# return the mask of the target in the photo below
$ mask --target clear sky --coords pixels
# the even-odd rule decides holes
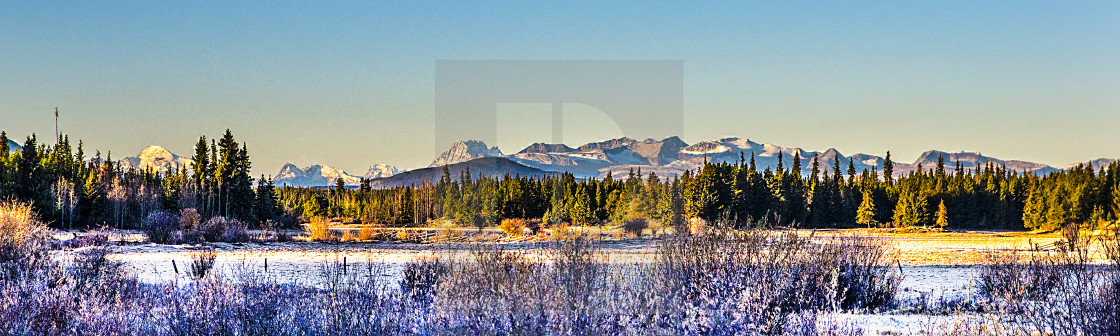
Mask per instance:
[[[87,152],[112,150],[114,157],[132,156],[151,143],[186,156],[199,135],[219,136],[227,127],[249,145],[256,174],[274,174],[285,161],[302,166],[320,162],[361,175],[374,162],[409,168],[425,166],[434,158],[433,76],[435,60],[683,60],[684,69],[684,140],[688,143],[731,136],[816,151],[834,147],[846,154],[891,152],[898,161],[911,161],[926,149],[979,151],[986,155],[1060,165],[1102,157],[1120,157],[1120,1],[943,1],[702,3],[698,2],[568,2],[358,1],[354,2],[146,1],[9,1],[0,3],[0,127],[15,137],[53,134],[53,107],[62,109],[61,130],[85,141]],[[533,141],[549,141],[550,135],[526,136],[499,143],[507,153]],[[571,146],[597,135],[614,136],[605,130],[565,137]]]

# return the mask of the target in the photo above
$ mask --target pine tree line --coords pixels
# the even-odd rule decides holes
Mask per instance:
[[[827,163],[810,160],[810,176],[802,176],[799,153],[794,153],[793,167],[779,166],[758,171],[753,156],[733,163],[706,163],[700,168],[669,179],[632,170],[624,178],[578,179],[567,173],[547,177],[500,176],[473,176],[468,169],[454,179],[445,168],[443,177],[435,183],[374,190],[365,182],[358,190],[299,188],[280,189],[280,203],[308,217],[321,216],[353,218],[373,223],[398,224],[423,223],[441,218],[452,219],[464,226],[492,226],[507,218],[541,219],[547,223],[568,222],[587,226],[641,217],[666,226],[681,225],[691,218],[745,225],[753,220],[807,227],[881,226],[1022,229],[1054,229],[1070,222],[1084,223],[1115,220],[1120,212],[1120,165],[1113,164],[1096,173],[1086,165],[1041,177],[1031,174],[1021,174],[990,163],[975,171],[960,168],[949,174],[941,157],[935,167],[894,178],[889,152],[881,174],[876,168],[857,172],[850,158],[845,171],[839,158]]]
[[[279,199],[271,180],[262,176],[255,191],[249,172],[251,167],[247,147],[237,142],[228,129],[221,139],[207,143],[205,136],[199,138],[192,167],[165,172],[148,169],[125,168],[113,160],[110,152],[103,159],[100,152],[87,159],[81,141],[74,149],[66,135],[60,135],[55,144],[40,144],[34,133],[25,140],[21,150],[9,153],[7,133],[0,131],[0,199],[13,199],[30,203],[43,219],[54,227],[68,229],[107,226],[118,228],[137,228],[142,219],[156,210],[177,211],[188,208],[197,209],[203,220],[215,216],[225,216],[253,223],[262,222],[281,214]]]

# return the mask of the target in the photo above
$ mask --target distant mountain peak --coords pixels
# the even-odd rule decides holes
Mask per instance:
[[[389,177],[397,174],[402,171],[391,165],[383,164],[375,164],[370,167],[364,177],[368,179],[380,178]]]
[[[488,147],[482,140],[467,140],[465,141],[458,141],[451,145],[449,149],[436,158],[429,167],[434,167],[447,165],[467,161],[478,158],[485,157],[494,157],[503,155],[501,151],[496,147]]]
[[[138,156],[125,158],[120,161],[124,168],[143,169],[151,168],[157,171],[176,171],[180,169],[189,169],[193,162],[190,158],[181,157],[158,145],[151,145],[141,150]]]
[[[566,153],[578,151],[564,144],[535,143],[516,153],[518,154],[537,153]]]

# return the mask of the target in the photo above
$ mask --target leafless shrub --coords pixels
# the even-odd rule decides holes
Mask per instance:
[[[1120,335],[1120,286],[1120,269],[1112,258],[1107,265],[1094,264],[1090,250],[1094,243],[1101,244],[1107,256],[1110,249],[1120,249],[1114,246],[1117,242],[1107,237],[1096,241],[1079,229],[1075,230],[1067,226],[1063,231],[1063,239],[1058,245],[1060,249],[1040,251],[1036,248],[1031,258],[1018,258],[1007,262],[1013,270],[997,269],[984,272],[992,277],[1005,276],[1015,277],[1015,273],[1036,274],[1018,282],[1030,281],[1033,277],[1044,283],[1038,294],[1021,297],[1008,296],[993,296],[989,304],[992,311],[998,311],[1002,322],[1013,331],[1009,334],[1030,335],[1038,334],[1057,335]],[[1010,287],[1013,294],[1017,283],[1013,283]]]
[[[361,241],[370,241],[377,240],[379,235],[377,230],[373,227],[369,225],[366,225],[359,228],[358,236],[357,239]]]
[[[78,248],[92,246],[102,246],[108,244],[109,240],[109,233],[108,228],[102,227],[82,233],[75,234],[75,237],[66,243],[67,247],[74,248]]]
[[[886,247],[874,241],[854,239],[837,239],[815,243],[808,237],[799,235],[794,231],[779,232],[764,230],[733,231],[712,229],[706,234],[695,236],[674,236],[661,243],[651,272],[656,278],[654,291],[666,298],[664,310],[682,312],[671,319],[708,329],[712,324],[746,326],[755,332],[766,334],[781,333],[794,313],[803,312],[849,310],[873,310],[890,304],[894,298],[900,278],[885,257]],[[715,315],[725,312],[730,319],[722,321],[697,321],[688,312],[694,310],[713,310]]]
[[[1018,253],[990,253],[987,257],[987,262],[981,266],[977,281],[978,294],[984,298],[996,300],[1006,300],[1017,302],[1028,299],[1035,300],[1044,298],[1062,281],[1060,272],[1051,268],[1057,267],[1037,245],[1032,247],[1031,256],[1025,256]]]
[[[152,211],[143,221],[143,229],[150,242],[160,244],[170,244],[177,243],[179,235],[180,219],[178,215],[174,213],[166,211]]]
[[[221,236],[221,241],[234,243],[235,242],[245,242],[250,240],[250,236],[248,232],[247,224],[239,220],[229,219],[226,223]]]
[[[249,237],[246,224],[238,220],[221,216],[215,216],[199,225],[198,232],[202,238],[209,242],[239,242],[248,241]]]
[[[206,249],[197,251],[191,254],[190,273],[193,277],[200,280],[206,277],[212,269],[216,261],[217,253],[212,249]]]
[[[347,242],[354,241],[358,240],[357,236],[352,229],[344,229],[341,237],[339,240],[343,242]]]
[[[126,269],[124,263],[120,261],[109,259],[110,249],[104,246],[97,246],[79,252],[69,270],[70,277],[74,280],[73,290],[89,294],[95,294],[103,301],[118,299],[120,294],[136,287],[135,277]]]
[[[449,261],[435,257],[427,257],[413,260],[405,264],[399,285],[402,292],[415,300],[424,301],[430,301],[435,289],[440,283],[441,279],[449,272]]]

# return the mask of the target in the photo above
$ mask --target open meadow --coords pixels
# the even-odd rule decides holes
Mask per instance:
[[[486,273],[451,281],[464,282],[441,290],[452,292],[478,290],[495,297],[466,299],[455,293],[454,309],[468,309],[463,318],[483,312],[470,309],[503,309],[502,314],[527,313],[534,298],[523,297],[558,290],[566,294],[544,300],[598,300],[581,314],[563,318],[588,318],[582,314],[608,314],[612,325],[635,334],[764,334],[763,325],[778,334],[947,335],[983,325],[1011,334],[1037,327],[1004,320],[991,312],[997,305],[988,286],[995,264],[1012,265],[1000,256],[1014,255],[1024,259],[1049,257],[1064,246],[1061,234],[996,231],[897,233],[874,229],[791,230],[760,230],[721,232],[686,238],[646,231],[641,237],[622,238],[618,228],[570,227],[564,233],[570,240],[555,240],[556,234],[547,230],[539,236],[515,238],[495,229],[443,231],[441,238],[437,229],[384,229],[389,237],[421,236],[432,242],[364,241],[327,242],[309,241],[276,241],[171,245],[147,243],[142,234],[126,232],[109,233],[109,247],[90,246],[53,251],[53,258],[69,265],[94,249],[106,249],[106,259],[119,264],[140,283],[189,292],[217,284],[239,288],[248,284],[333,293],[343,289],[402,301],[418,281],[436,303],[440,301],[440,279],[448,273]],[[682,323],[672,328],[622,318],[656,319],[664,311],[641,302],[679,291],[713,275],[742,288],[705,288],[680,299],[695,305],[692,295],[740,301],[730,306],[710,302],[689,308],[677,306],[670,309]],[[502,334],[524,323],[546,334],[586,334],[592,330],[564,330],[574,322],[534,321],[485,321],[488,332]],[[780,278],[764,285],[721,270],[734,265],[784,269],[761,273]],[[389,321],[380,321],[378,329],[359,329],[358,335],[371,330],[407,334],[438,334],[476,329],[478,321],[462,321],[468,329],[401,331]],[[795,295],[799,306],[790,314],[778,314],[785,322],[772,321],[782,295]],[[686,279],[666,278],[666,267],[721,269],[703,274],[689,273]],[[209,275],[201,278],[191,270],[201,254],[213,252]],[[1099,244],[1090,246],[1087,264],[1101,268],[1108,260]],[[830,265],[815,279],[793,280],[823,260]],[[555,272],[558,264],[588,272],[573,280]],[[725,331],[713,325],[718,318],[745,324]],[[357,228],[340,226],[331,228],[336,239]],[[539,277],[549,277],[560,288],[541,288]],[[530,301],[519,307],[496,305],[494,301]],[[795,286],[815,289],[795,294],[779,294]],[[762,297],[735,292],[752,290],[773,291]],[[734,253],[753,253],[767,257],[739,259]],[[56,233],[64,241],[87,234]],[[580,293],[570,293],[570,280],[581,284]],[[818,300],[804,297],[822,294],[814,291],[832,291]],[[428,315],[409,324],[432,322]],[[606,307],[628,311],[597,311]],[[735,316],[752,312],[763,316]],[[852,275],[827,274],[838,270]],[[244,297],[247,301],[266,298]]]

